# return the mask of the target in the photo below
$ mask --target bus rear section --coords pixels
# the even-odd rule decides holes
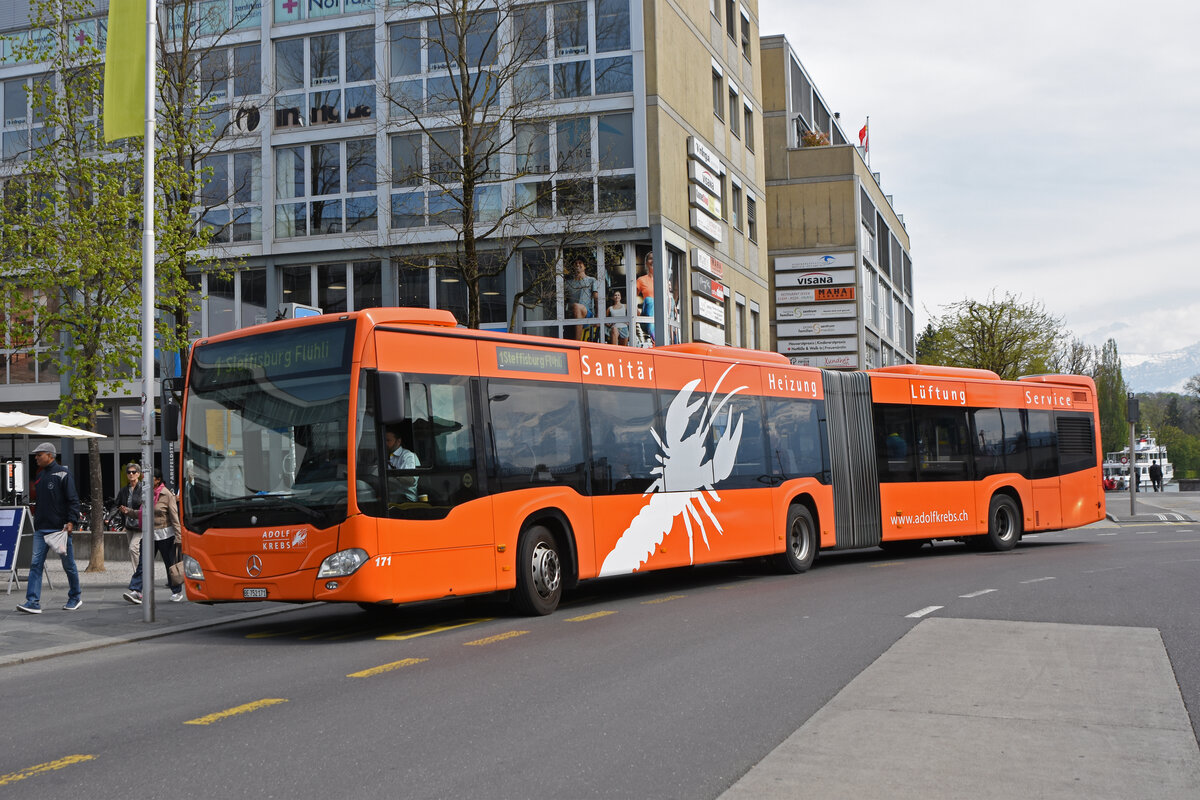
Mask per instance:
[[[880,545],[893,549],[918,546],[928,540],[968,538],[997,550],[1011,549],[1026,531],[1052,530],[1089,524],[1105,517],[1098,444],[1099,427],[1094,388],[1089,378],[1074,376],[1037,376],[1010,383],[986,371],[911,365],[874,370],[870,373],[881,526]]]

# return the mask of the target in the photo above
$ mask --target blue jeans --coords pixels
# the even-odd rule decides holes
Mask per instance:
[[[33,539],[33,553],[27,581],[27,605],[39,607],[44,565],[48,550],[44,536],[58,529],[36,530]],[[72,603],[81,599],[81,586],[73,552],[72,536],[68,536],[66,553],[60,556],[61,562],[68,579],[69,589],[68,602]]]
[[[182,590],[182,584],[177,586],[170,583],[169,560],[174,556],[175,541],[173,537],[168,539],[154,541],[154,549],[160,556],[164,564],[168,567],[167,576],[167,584],[173,594]],[[142,592],[143,588],[142,562],[141,558],[145,556],[144,548],[139,557],[138,563],[128,587],[130,591]]]

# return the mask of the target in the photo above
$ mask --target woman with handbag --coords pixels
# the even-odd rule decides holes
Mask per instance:
[[[139,482],[143,473],[140,463],[131,462],[124,467],[128,483],[119,492],[115,501],[122,516],[124,527],[130,536],[128,550],[131,562],[136,569],[140,559],[141,538],[140,511],[143,501],[143,490]]]
[[[155,469],[153,475],[153,534],[155,551],[160,555],[167,570],[167,584],[170,589],[172,602],[179,602],[185,599],[182,580],[177,581],[171,574],[171,567],[178,563],[176,538],[181,530],[177,501],[174,495],[163,482],[160,470]],[[141,561],[140,557],[127,591],[123,596],[130,603],[139,604],[143,602],[142,590],[143,586]]]

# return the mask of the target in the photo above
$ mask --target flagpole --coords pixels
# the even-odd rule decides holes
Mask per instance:
[[[154,190],[155,162],[155,132],[156,118],[155,97],[156,75],[156,0],[146,0],[146,56],[144,114],[143,235],[142,302],[142,466],[147,474],[143,474],[143,514],[141,555],[144,622],[154,622],[154,519],[153,512],[154,364],[155,218]]]

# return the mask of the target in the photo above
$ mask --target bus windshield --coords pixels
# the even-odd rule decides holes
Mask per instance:
[[[184,525],[196,533],[215,527],[244,527],[256,525],[259,513],[269,510],[272,523],[309,522],[323,529],[346,519],[348,493],[346,464],[353,322],[338,322],[198,345],[194,349],[188,383],[186,427],[182,446],[183,468]]]

